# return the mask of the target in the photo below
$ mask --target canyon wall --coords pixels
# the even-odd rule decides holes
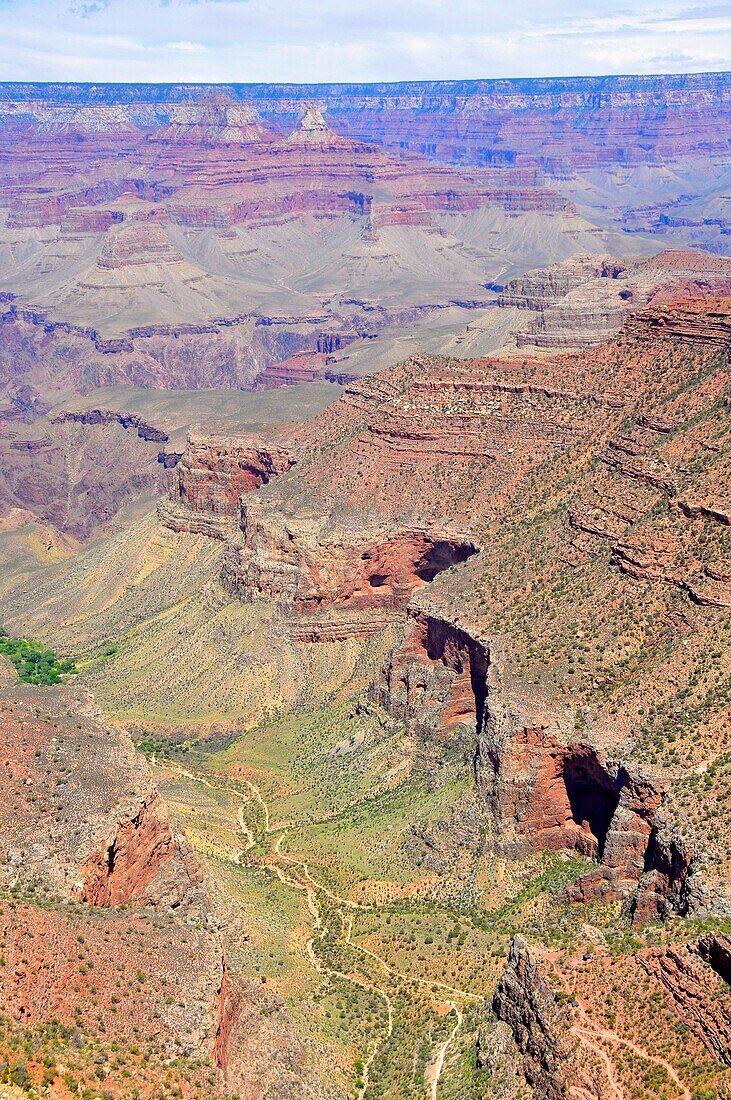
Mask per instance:
[[[728,75],[721,73],[683,75],[515,79],[322,85],[221,85],[226,94],[252,108],[271,128],[289,130],[313,102],[322,104],[337,122],[338,130],[364,142],[379,142],[388,148],[413,150],[435,158],[467,164],[492,164],[508,167],[538,164],[557,174],[572,167],[647,160],[648,156],[665,157],[691,151],[725,153],[729,136],[722,121],[729,114],[718,109],[731,98]],[[159,118],[173,117],[182,101],[208,96],[208,87],[192,84],[148,85],[99,85],[93,89],[73,84],[44,84],[41,93],[49,103],[72,110],[80,101],[99,111],[117,104],[138,103],[132,115],[139,125],[150,127]],[[14,83],[4,84],[2,98],[15,103],[32,102],[40,95],[38,85]]]
[[[127,733],[106,725],[89,694],[66,688],[44,689],[13,684],[13,675],[2,665],[0,691],[4,764],[0,778],[3,796],[1,878],[4,889],[17,899],[14,906],[3,905],[0,921],[8,966],[1,969],[3,1006],[13,1024],[27,1027],[71,1023],[79,1027],[89,1002],[78,998],[79,982],[94,967],[92,996],[99,990],[107,1040],[126,1052],[141,1027],[147,1041],[158,1045],[149,1068],[151,1079],[163,1071],[155,1059],[200,1058],[223,1074],[226,1068],[224,1051],[217,1039],[222,1027],[231,1028],[235,1015],[230,993],[227,1006],[221,1003],[220,991],[226,980],[220,944],[199,863],[185,840],[174,828],[143,758],[134,751]],[[126,1012],[117,1016],[115,1004],[128,994],[116,975],[121,964],[144,985],[144,996]],[[181,1005],[170,1001],[170,982],[177,990]],[[93,915],[94,908],[109,912],[107,916]]]

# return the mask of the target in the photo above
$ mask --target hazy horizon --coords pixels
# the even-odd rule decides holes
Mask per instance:
[[[0,45],[1,81],[139,83],[373,83],[401,81],[670,74],[731,70],[731,3],[698,4],[669,0],[651,6],[632,0],[609,14],[600,0],[587,0],[580,14],[569,14],[558,0],[535,0],[529,18],[496,3],[464,0],[446,6],[433,0],[405,0],[398,4],[374,0],[365,11],[355,11],[341,0],[302,0],[296,5],[279,0],[0,0],[4,32]]]

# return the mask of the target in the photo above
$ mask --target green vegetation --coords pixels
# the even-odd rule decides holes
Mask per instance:
[[[72,658],[59,659],[53,651],[32,640],[11,638],[3,627],[0,627],[0,653],[8,657],[16,668],[20,682],[41,685],[60,684],[65,677],[77,674],[77,669]]]

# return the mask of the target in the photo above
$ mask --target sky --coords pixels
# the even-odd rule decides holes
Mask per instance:
[[[527,0],[523,4],[500,0],[119,0],[0,0],[0,80],[169,82],[341,82],[586,75],[731,70],[731,3],[690,3],[679,0],[573,0]]]

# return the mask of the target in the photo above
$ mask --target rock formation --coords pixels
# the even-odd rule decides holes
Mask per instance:
[[[75,989],[84,974],[94,966],[94,981],[103,992],[108,1039],[127,1049],[141,1025],[147,1037],[159,1043],[160,1057],[199,1057],[225,1070],[224,1047],[217,1037],[224,1026],[229,1032],[235,1015],[231,992],[223,1005],[219,991],[227,981],[220,944],[211,917],[201,868],[184,838],[175,832],[143,759],[135,752],[127,734],[105,724],[91,698],[77,691],[14,687],[6,675],[0,700],[4,745],[1,881],[21,900],[15,907],[3,904],[0,923],[8,965],[1,969],[4,1012],[25,1027],[78,1019],[82,1009]],[[135,964],[146,994],[119,1020],[106,1002],[120,983],[114,976],[119,959]],[[97,920],[90,909],[68,907],[73,897],[103,909],[134,906],[138,914]],[[165,1000],[166,984],[172,981],[185,1001],[178,1008]],[[150,922],[145,912],[176,913],[172,921]],[[35,940],[44,947],[42,961],[33,961]],[[72,941],[85,946],[75,958],[68,946]],[[140,941],[140,955],[133,959],[131,939]],[[164,1071],[151,1066],[153,1076]]]
[[[3,693],[5,747],[8,763],[3,776],[6,786],[6,817],[3,830],[3,877],[6,882],[34,874],[45,876],[58,890],[101,906],[116,906],[129,903],[195,911],[206,905],[201,873],[184,838],[174,833],[167,812],[155,789],[149,768],[134,750],[127,734],[105,725],[91,698],[68,690],[60,695],[47,690],[42,697],[46,710],[43,719],[36,717],[38,689],[19,688]],[[67,710],[78,722],[74,735],[70,737]],[[83,815],[77,812],[83,801]]]
[[[575,1041],[570,1032],[570,1011],[560,1003],[541,972],[539,962],[523,937],[516,936],[511,943],[506,967],[496,989],[492,1007],[497,1017],[509,1026],[522,1059],[522,1068],[526,1079],[534,1088],[537,1096],[549,1100],[557,1100],[570,1094],[569,1087],[577,1081]]]
[[[731,1030],[727,1013],[728,991],[723,984],[728,985],[728,937],[709,933],[696,944],[683,945],[650,952],[640,957],[641,966],[669,992],[682,1019],[707,1048],[711,1056],[729,1064],[731,1060]],[[708,995],[711,988],[715,994]]]
[[[232,518],[238,514],[240,497],[286,472],[296,463],[289,452],[276,445],[259,442],[244,436],[239,437],[228,435],[220,437],[189,432],[186,447],[177,469],[169,500],[160,507],[163,520],[173,530],[199,531],[220,538],[233,533]]]
[[[297,894],[277,934],[315,969],[301,1004],[315,1016],[326,984],[351,983],[378,1019],[357,1041],[388,1059],[408,1028],[400,996],[432,979],[402,975],[397,937],[421,902],[451,916],[444,956],[471,983],[478,995],[435,979],[433,1014],[409,1059],[434,1081],[461,1065],[492,1067],[486,1041],[475,1054],[463,1020],[486,995],[501,1023],[496,1046],[539,1097],[619,1095],[638,1063],[648,1090],[664,1080],[699,1090],[700,1044],[714,1062],[714,1088],[729,1058],[725,987],[729,977],[729,610],[731,602],[729,370],[731,273],[727,260],[685,248],[648,259],[652,240],[609,256],[602,225],[582,220],[568,196],[585,186],[590,206],[598,165],[615,175],[638,169],[637,110],[656,126],[645,158],[653,172],[669,154],[719,165],[725,137],[709,139],[707,89],[726,97],[728,80],[706,76],[682,81],[482,85],[453,96],[453,117],[432,143],[420,139],[433,111],[417,89],[375,105],[353,90],[319,96],[240,93],[201,100],[194,91],[139,89],[136,104],[55,105],[58,89],[9,118],[0,146],[8,276],[0,335],[5,504],[15,522],[30,502],[45,522],[83,539],[143,493],[172,487],[158,509],[54,568],[12,563],[0,593],[7,624],[83,652],[82,675],[117,716],[132,713],[169,734],[181,756],[210,752],[237,785],[211,797],[241,802],[220,829],[232,851],[210,902],[200,869],[125,734],[105,724],[87,696],[64,689],[47,700],[22,687],[7,694],[2,882],[13,902],[12,968],[1,976],[13,1018],[43,1021],[73,917],[155,929],[140,942],[175,980],[172,996],[155,970],[149,1015],[133,1019],[173,1058],[209,1059],[244,1096],[308,1095],[308,1055],[291,1037],[287,1013],[247,954],[249,873]],[[200,428],[153,412],[167,390],[246,390],[263,423],[219,405]],[[621,1000],[634,981],[646,1019],[693,1045],[687,1066],[662,1044],[646,1060]],[[332,390],[333,404],[304,422],[283,411],[291,385]],[[258,764],[277,801],[281,832],[253,786],[240,732],[267,745]],[[488,340],[511,354],[398,354],[410,331],[434,348]],[[498,235],[547,242],[531,263],[486,259]],[[23,961],[21,936],[49,941],[54,979],[46,986]],[[489,335],[444,336],[456,312],[476,317]],[[544,939],[535,949],[517,935],[496,988],[497,961],[517,927]],[[337,860],[360,828],[370,849],[345,869]],[[397,899],[388,936],[377,925],[377,894]],[[413,124],[399,153],[392,128],[406,111]],[[545,151],[535,145],[549,109],[557,121]],[[36,242],[12,272],[18,235]],[[341,1061],[342,1078],[379,1064]],[[126,1019],[114,1039],[134,1058]],[[305,863],[317,830],[319,871]],[[691,116],[705,137],[678,136]],[[4,522],[1,533],[14,552],[17,527]],[[232,929],[225,951],[213,913]],[[53,993],[64,1021],[73,998]],[[569,117],[582,139],[565,148]],[[40,883],[53,915],[32,899]],[[510,105],[526,132],[501,117]],[[255,838],[248,813],[266,817]],[[260,863],[241,859],[251,839]],[[116,980],[104,957],[105,989]]]

